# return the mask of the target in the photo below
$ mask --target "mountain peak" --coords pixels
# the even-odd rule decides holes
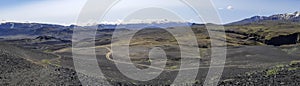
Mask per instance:
[[[300,12],[299,11],[295,11],[297,12],[291,13],[279,14],[270,16],[270,17],[274,17],[279,19],[283,19],[287,20],[299,17],[300,16]]]
[[[300,11],[297,11],[293,14],[296,15],[297,17],[300,16]]]
[[[295,11],[297,12],[291,13],[277,14],[269,16],[254,16],[250,18],[249,18],[239,21],[228,24],[230,25],[242,25],[246,24],[255,23],[266,21],[283,21],[288,22],[286,21],[293,22],[300,22],[300,11]]]

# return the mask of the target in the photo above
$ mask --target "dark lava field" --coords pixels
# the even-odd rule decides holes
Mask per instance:
[[[205,25],[203,24],[191,24],[191,28],[194,33],[198,46],[182,45],[198,49],[201,57],[201,58],[191,56],[181,57],[179,44],[177,39],[173,37],[171,33],[161,28],[148,28],[138,31],[129,42],[130,50],[130,62],[126,61],[120,61],[113,56],[121,57],[125,56],[124,52],[115,53],[112,46],[117,47],[128,46],[121,44],[129,41],[127,40],[111,40],[115,29],[101,29],[96,31],[95,39],[84,39],[79,42],[75,42],[72,38],[73,31],[76,26],[66,26],[43,24],[15,23],[13,28],[8,29],[12,23],[0,24],[0,86],[79,86],[83,85],[94,86],[106,86],[110,85],[117,86],[170,86],[174,82],[177,75],[180,71],[198,70],[198,74],[191,75],[197,78],[193,80],[184,80],[180,82],[180,86],[190,85],[197,86],[202,86],[204,83],[211,65],[212,55],[212,48],[217,47],[225,47],[226,51],[226,59],[224,69],[221,74],[220,80],[216,82],[218,86],[276,86],[280,85],[287,86],[299,86],[300,82],[300,29],[300,25],[294,22],[263,20],[265,21],[255,22],[240,25],[234,24],[224,25],[225,31],[224,36],[219,37],[227,40],[214,39],[210,37]],[[115,63],[122,65],[126,65],[131,64],[140,69],[149,69],[162,70],[159,76],[149,81],[143,81],[132,79],[124,75],[117,67]],[[163,56],[155,54],[155,58],[150,58],[149,53],[152,49],[158,47],[165,52],[166,59],[166,64],[162,63]],[[182,58],[186,58],[192,61],[186,65],[192,66],[198,64],[198,67],[188,68],[180,68]],[[132,35],[135,29],[125,29],[123,28],[118,31],[125,34],[121,36]],[[216,40],[226,42],[226,44],[212,47],[211,40]],[[95,46],[82,46],[85,48],[71,48],[75,45],[94,43]],[[104,74],[100,77],[89,73],[91,72],[100,72]],[[163,68],[151,65],[167,65]],[[84,50],[87,49],[92,49],[96,52],[89,52]],[[160,72],[152,71],[148,74],[155,74]],[[82,58],[75,58],[74,55],[82,56]],[[82,51],[74,53],[77,49]],[[79,64],[83,69],[77,68]],[[187,39],[192,39],[188,37],[181,37]],[[183,53],[190,53],[188,50]],[[216,30],[216,32],[221,32],[221,30]],[[83,70],[90,68],[91,70]],[[100,70],[92,70],[99,68]],[[194,63],[198,61],[201,63]],[[175,29],[170,27],[169,29]],[[96,65],[91,63],[97,63]]]

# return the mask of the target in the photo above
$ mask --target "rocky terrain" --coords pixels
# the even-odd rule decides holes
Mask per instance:
[[[250,72],[245,73],[247,74],[239,75],[224,80],[219,83],[220,86],[233,86],[231,85],[238,86],[246,86],[250,85],[261,86],[274,86],[278,85],[285,86],[298,86],[300,83],[300,71],[299,66],[300,68],[300,63],[292,63],[288,65],[278,65],[274,67],[262,71]]]
[[[16,47],[1,43],[0,48],[0,71],[0,85],[4,86],[11,85],[9,86],[18,85],[76,85],[80,84],[76,78],[76,72],[66,68],[61,68],[44,64],[37,61],[34,61],[33,58],[46,58],[47,54],[39,53],[38,52],[39,56],[37,56],[33,55],[38,53],[36,52],[28,52],[23,50]],[[26,52],[26,54],[22,54],[22,53]],[[50,68],[45,68],[46,66]]]
[[[107,25],[99,24],[95,39],[86,39],[81,43],[88,43],[95,40],[96,57],[99,66],[104,74],[105,78],[97,78],[87,75],[82,72],[76,72],[72,55],[72,37],[73,31],[77,26],[73,25],[67,26],[33,23],[18,23],[8,22],[0,24],[0,86],[30,85],[94,85],[98,84],[105,85],[111,84],[117,86],[121,86],[166,85],[170,85],[180,70],[180,62],[181,60],[180,51],[177,41],[169,32],[161,28],[153,27],[147,27],[139,31],[135,35],[130,42],[130,58],[136,67],[141,68],[151,68],[150,64],[161,64],[160,62],[152,63],[147,53],[154,47],[159,47],[164,50],[168,59],[166,68],[155,68],[164,70],[160,76],[150,81],[141,81],[133,80],[123,75],[114,64],[115,60],[111,58],[111,54],[114,54],[110,45],[122,46],[121,43],[127,41],[121,40],[112,41],[113,32],[116,31],[116,25]],[[257,16],[247,19],[229,24],[224,25],[226,35],[224,40],[227,44],[227,57],[223,74],[219,83],[220,86],[253,85],[282,85],[295,86],[299,85],[299,70],[300,50],[299,46],[300,38],[300,26],[299,22],[300,16],[298,11],[294,13],[273,15],[268,17]],[[208,71],[211,58],[210,56],[211,52],[210,40],[219,40],[217,39],[211,39],[207,30],[205,24],[188,23],[188,26],[184,26],[179,23],[169,23],[163,24],[164,28],[171,29],[175,27],[191,27],[196,36],[198,46],[191,46],[199,49],[202,58],[194,58],[192,59],[201,61],[200,67],[196,68],[199,72],[195,81],[186,81],[195,83],[195,86],[202,85]],[[126,24],[117,30],[127,35],[132,34],[137,28],[146,24]],[[129,64],[125,62],[120,62],[120,64]],[[82,55],[89,55],[89,53],[83,53]],[[105,79],[110,83],[103,82]],[[88,66],[89,64],[84,64]]]
[[[103,85],[107,84],[103,82],[101,82],[101,80],[94,79],[93,77],[87,76],[83,74],[78,73],[74,70],[69,68],[59,66],[46,63],[40,60],[34,58],[44,58],[49,57],[49,55],[45,53],[41,52],[29,52],[17,47],[2,43],[0,45],[0,85],[3,86],[20,86],[29,85],[40,86],[38,85],[47,86],[58,86],[81,85],[81,83],[77,77],[78,77],[79,74],[81,77],[85,77],[86,84],[90,84],[99,83]],[[50,56],[49,60],[50,59],[55,58]],[[27,54],[22,54],[22,53],[26,53]],[[38,56],[35,55],[38,54]]]

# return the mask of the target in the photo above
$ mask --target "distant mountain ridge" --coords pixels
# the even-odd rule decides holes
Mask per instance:
[[[60,38],[63,40],[70,40],[72,37],[72,35],[74,28],[79,27],[93,27],[94,29],[94,26],[98,27],[98,31],[101,31],[111,29],[134,29],[153,28],[158,28],[156,27],[163,28],[181,26],[188,26],[193,25],[193,23],[185,22],[160,22],[146,23],[126,24],[99,24],[92,26],[79,26],[73,25],[67,26],[51,24],[31,23],[25,23],[7,22],[3,22],[1,23],[0,24],[0,38],[14,38],[18,39],[29,38],[34,38],[40,36],[49,36],[53,37]]]
[[[166,28],[170,27],[185,26],[189,26],[193,25],[193,23],[185,22],[155,22],[153,23],[140,23],[124,24],[99,24],[98,27],[100,29],[116,29],[114,28],[121,29],[125,29],[123,28],[130,29],[141,29],[146,27],[149,28],[153,27]]]
[[[239,21],[227,24],[230,25],[242,25],[254,23],[260,23],[268,21],[283,22],[290,22],[299,23],[300,21],[300,11],[295,11],[297,12],[291,13],[279,14],[268,16],[254,16],[250,18],[249,18]]]
[[[27,23],[7,22],[1,22],[0,25],[0,38],[20,38],[18,39],[27,38],[34,38],[40,36],[49,36],[62,39],[63,40],[68,40],[72,39],[72,35],[74,28],[79,27],[89,27],[91,26],[79,26],[73,25],[67,26],[52,24],[31,23]],[[298,12],[291,13],[279,14],[268,16],[256,16],[239,21],[231,23],[225,25],[240,25],[255,24],[253,25],[261,24],[274,25],[291,23],[294,24],[300,24],[300,11],[296,11]],[[196,25],[196,23],[184,22],[175,22],[169,21],[167,22],[160,22],[142,23],[138,23],[118,24],[96,24],[93,26],[90,27],[97,27],[99,32],[104,31],[114,31],[113,29],[132,29],[153,28],[166,28],[170,27],[187,26],[191,26]]]
[[[58,37],[64,39],[69,39],[71,36],[72,31],[72,27],[70,26],[66,26],[50,24],[31,23],[22,23],[9,22],[5,23],[1,23],[0,26],[0,36],[6,38],[4,37],[8,37],[17,36],[21,38],[23,37],[27,38],[25,37],[39,36],[43,35],[52,36]]]

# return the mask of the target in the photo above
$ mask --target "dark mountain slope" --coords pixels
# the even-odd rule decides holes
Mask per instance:
[[[19,39],[26,38],[32,38],[38,36],[44,35],[57,37],[63,39],[70,39],[73,31],[73,26],[64,26],[48,24],[30,23],[19,23],[7,22],[9,23],[4,23],[0,24],[0,36],[4,38],[15,38]]]

